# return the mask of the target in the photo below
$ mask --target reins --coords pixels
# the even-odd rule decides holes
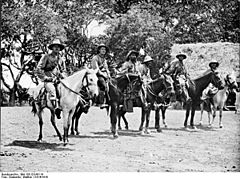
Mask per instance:
[[[87,102],[83,99],[83,95],[79,92],[77,92],[68,87],[65,83],[60,80],[59,81],[60,85],[61,84],[67,89],[73,93],[79,96],[80,96],[80,100],[84,102],[85,103]],[[82,82],[82,84],[85,77],[87,80],[87,73],[85,73],[84,78],[83,76]],[[58,78],[58,76],[56,74],[52,73],[52,75]],[[84,86],[82,87],[88,87],[86,86],[88,85]],[[87,82],[88,84],[88,81]]]

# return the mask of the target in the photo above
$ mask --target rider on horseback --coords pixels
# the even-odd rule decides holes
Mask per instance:
[[[56,89],[56,84],[58,80],[58,78],[62,78],[66,77],[66,67],[64,62],[61,58],[60,55],[60,51],[64,50],[64,45],[62,45],[59,39],[55,39],[48,47],[52,52],[43,56],[38,63],[36,70],[36,73],[38,77],[44,84],[45,88],[50,95],[49,99],[50,99],[52,103],[55,108],[55,113],[58,119],[59,117],[60,119],[60,114],[61,110],[59,106],[59,101]]]
[[[122,67],[121,67],[117,76],[121,76],[129,73],[132,74],[138,74],[141,78],[141,75],[139,69],[138,70],[139,62],[137,60],[138,55],[139,57],[139,52],[135,51],[136,50],[132,50],[130,51],[129,51],[126,57],[126,61],[122,64]],[[135,94],[136,91],[133,90],[133,87],[131,83],[124,92],[124,101],[127,102],[127,101],[131,104],[131,99],[135,98],[134,94]],[[138,93],[138,96],[140,96],[141,100],[145,105],[145,106],[148,104],[145,104],[146,102],[145,98],[142,97],[145,95],[143,95],[141,90],[136,92]],[[132,104],[131,107],[129,109],[125,108],[128,112],[132,112]]]
[[[145,95],[145,99],[146,98],[147,90],[146,92],[147,84],[151,81],[152,81],[150,74],[150,67],[153,61],[153,59],[149,56],[148,55],[146,56],[145,57],[142,63],[142,65],[141,63],[138,67],[138,70],[143,81],[143,87]]]
[[[137,58],[139,55],[140,54],[136,51],[134,50],[130,50],[132,51],[129,51],[126,57],[126,61],[122,64],[122,66],[119,71],[118,75],[123,75],[129,73],[138,74],[139,72],[137,71],[137,67],[138,61],[137,63]]]
[[[100,108],[104,108],[109,106],[105,103],[108,103],[110,99],[109,100],[108,89],[108,81],[110,77],[110,73],[108,68],[107,59],[106,60],[107,55],[109,52],[109,48],[104,44],[100,44],[97,49],[97,55],[94,56],[91,60],[91,67],[94,69],[98,69],[99,80],[99,84],[103,85],[104,91],[100,92],[100,97],[98,101],[100,104]],[[105,95],[106,100],[104,103],[104,97]]]
[[[206,89],[202,92],[202,95],[201,100],[205,100],[212,97],[218,92],[218,88],[217,88],[213,85],[210,83]],[[217,60],[212,60],[209,64],[209,66],[210,68],[206,70],[203,74],[204,75],[205,75],[211,72],[216,72],[216,71],[219,66],[219,62],[215,61]]]
[[[189,77],[189,75],[184,64],[183,65],[183,60],[187,58],[187,56],[185,54],[181,53],[177,55],[176,56],[177,59],[173,60],[168,67],[164,70],[165,72],[166,73],[171,75],[174,81],[175,80],[179,80],[180,83],[183,87],[183,92],[185,96],[186,100],[186,102],[190,102],[191,100],[188,93],[188,87],[187,80]]]

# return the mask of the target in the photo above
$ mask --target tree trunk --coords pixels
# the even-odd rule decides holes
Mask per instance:
[[[10,91],[9,96],[10,94],[9,102],[9,106],[15,106],[16,102],[16,85],[14,85],[12,89]]]

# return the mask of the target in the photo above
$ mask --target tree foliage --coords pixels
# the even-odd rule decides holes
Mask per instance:
[[[55,38],[61,39],[66,47],[62,54],[66,61],[70,70],[75,66],[79,67],[87,63],[92,56],[96,51],[97,44],[102,43],[107,43],[112,51],[115,62],[123,61],[127,52],[132,49],[138,50],[141,48],[145,49],[146,54],[150,55],[160,63],[166,54],[168,54],[173,43],[186,43],[209,42],[223,41],[224,42],[239,42],[239,36],[240,32],[239,25],[239,0],[231,0],[227,1],[223,0],[100,0],[96,1],[84,0],[2,0],[1,21],[1,71],[0,75],[1,81],[11,93],[10,99],[13,105],[15,100],[14,96],[18,92],[19,82],[23,74],[29,74],[37,84],[33,71],[39,58],[39,50],[46,54],[48,44]],[[89,37],[88,25],[95,20],[107,25],[106,35],[95,37]],[[8,71],[13,82],[13,86],[8,84],[2,72]],[[13,69],[17,69],[17,75],[13,73]],[[16,57],[16,53],[21,54]]]

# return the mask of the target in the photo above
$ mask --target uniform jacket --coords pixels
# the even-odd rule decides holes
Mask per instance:
[[[37,76],[42,80],[44,80],[44,77],[55,77],[57,76],[61,78],[65,76],[66,75],[62,75],[62,73],[66,73],[66,67],[64,61],[59,57],[55,57],[51,54],[45,54],[40,60],[37,66],[36,71]]]

